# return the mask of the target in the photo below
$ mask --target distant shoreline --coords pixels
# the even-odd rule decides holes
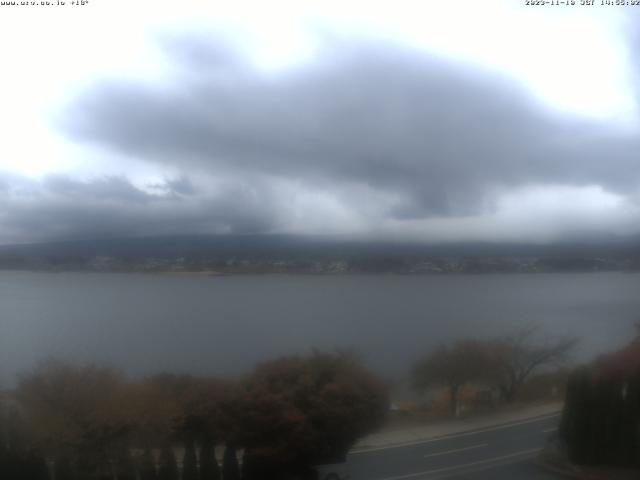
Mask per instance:
[[[568,270],[541,270],[507,271],[463,271],[423,272],[396,272],[392,271],[384,272],[351,271],[341,272],[282,271],[249,270],[228,272],[208,270],[204,271],[157,271],[123,270],[57,269],[30,269],[0,268],[0,272],[42,273],[51,274],[76,273],[91,274],[135,274],[139,275],[194,278],[211,278],[250,275],[265,275],[332,276],[358,276],[362,275],[371,276],[414,276],[418,277],[427,276],[459,276],[463,275],[476,276],[539,274],[586,274],[609,273],[639,274],[640,270],[636,269]]]
[[[224,272],[207,270],[205,271],[173,271],[151,272],[134,272],[136,271],[122,273],[149,273],[159,275],[165,275],[183,277],[209,277],[228,276],[229,274]]]

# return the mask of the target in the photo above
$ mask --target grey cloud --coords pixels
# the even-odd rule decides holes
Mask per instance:
[[[181,195],[192,195],[196,193],[196,190],[193,184],[187,176],[181,176],[180,178],[169,180],[166,183],[168,187],[173,193]]]
[[[12,185],[21,184],[19,191],[8,192],[0,206],[0,227],[2,243],[43,240],[188,233],[208,233],[221,232],[244,233],[263,233],[273,227],[276,216],[267,188],[257,192],[257,187],[231,183],[219,185],[205,196],[186,198],[176,195],[175,191],[189,189],[190,181],[184,178],[169,180],[163,194],[149,193],[138,188],[122,177],[104,177],[82,181],[63,176],[47,177],[40,182],[12,176]],[[0,185],[5,178],[0,174]]]
[[[160,47],[175,61],[188,71],[196,71],[201,75],[203,71],[215,76],[226,70],[234,70],[247,67],[245,60],[236,48],[221,35],[212,37],[179,34],[175,35],[159,34],[153,37]]]
[[[76,180],[64,175],[52,175],[45,178],[42,185],[43,190],[52,194],[71,200],[85,200],[89,198],[93,200],[113,200],[119,202],[124,202],[145,203],[150,201],[153,197],[132,185],[126,178],[122,177],[110,176],[102,177],[85,182]]]
[[[181,196],[190,196],[198,194],[198,191],[192,182],[185,174],[175,179],[167,179],[161,183],[153,183],[146,186],[149,188],[158,191],[166,195]]]
[[[355,182],[405,196],[406,202],[387,213],[401,219],[475,214],[487,208],[494,193],[529,184],[598,184],[613,191],[626,192],[637,187],[640,176],[634,154],[640,143],[637,137],[602,132],[599,125],[553,115],[535,103],[524,88],[509,79],[405,48],[355,42],[330,45],[313,63],[275,76],[254,70],[220,45],[208,45],[200,39],[183,38],[169,49],[182,76],[180,84],[160,89],[114,80],[98,84],[77,99],[61,122],[61,127],[72,137],[158,162],[210,171],[257,172],[314,182],[333,181],[337,189],[342,182]]]

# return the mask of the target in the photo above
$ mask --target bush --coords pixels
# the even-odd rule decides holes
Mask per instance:
[[[640,340],[635,340],[626,348],[601,358],[591,366],[577,369],[569,376],[565,405],[560,426],[560,435],[567,443],[569,459],[574,463],[589,465],[607,465],[625,467],[640,467],[640,461],[640,380]]]
[[[306,357],[295,356],[282,358],[260,365],[241,388],[230,416],[235,427],[232,433],[245,450],[251,453],[252,461],[259,462],[262,468],[293,470],[309,465],[332,462],[343,458],[357,439],[378,427],[387,414],[389,402],[386,387],[348,354],[316,354]]]

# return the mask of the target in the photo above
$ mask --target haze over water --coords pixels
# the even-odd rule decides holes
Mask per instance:
[[[312,348],[354,347],[372,369],[388,377],[403,377],[414,360],[441,342],[468,337],[486,337],[505,334],[531,321],[541,322],[549,335],[574,334],[583,338],[575,360],[583,360],[627,342],[640,310],[640,274],[613,273],[583,274],[520,274],[404,276],[396,275],[344,275],[332,276],[244,275],[224,277],[180,277],[161,275],[61,273],[57,274],[0,271],[0,377],[3,384],[12,384],[16,374],[27,370],[39,359],[51,355],[77,361],[92,361],[111,364],[137,376],[166,370],[199,374],[236,375],[248,371],[256,362],[271,356],[296,352],[307,352]]]

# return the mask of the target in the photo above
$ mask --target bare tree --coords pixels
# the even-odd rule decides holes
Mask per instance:
[[[421,391],[432,386],[444,386],[448,388],[450,397],[450,409],[453,416],[457,415],[458,409],[458,398],[461,387],[470,382],[486,379],[486,374],[491,371],[489,367],[492,357],[488,355],[488,351],[482,342],[471,340],[456,341],[452,346],[441,346],[436,350],[425,357],[414,366],[413,373],[413,385],[416,390]]]
[[[545,366],[559,365],[565,362],[578,342],[578,338],[572,337],[540,338],[540,324],[531,324],[519,330],[515,334],[490,342],[490,350],[492,354],[497,382],[504,400],[508,402],[514,401],[521,386],[533,372]]]

